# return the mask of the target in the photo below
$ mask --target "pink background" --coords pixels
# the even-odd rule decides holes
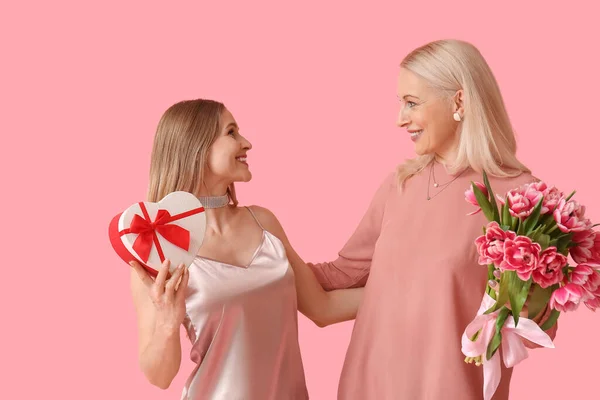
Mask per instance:
[[[128,289],[128,267],[113,254],[106,232],[110,217],[145,196],[152,138],[161,113],[175,101],[200,97],[224,101],[255,148],[248,154],[254,181],[238,187],[241,202],[269,207],[278,215],[298,252],[308,261],[332,260],[356,226],[381,178],[414,150],[406,132],[395,127],[398,106],[395,89],[399,61],[409,50],[431,40],[450,37],[469,40],[479,47],[496,74],[520,141],[519,156],[539,176],[567,191],[578,189],[577,199],[589,206],[589,217],[600,223],[600,195],[597,178],[599,60],[596,53],[600,31],[595,12],[582,1],[570,1],[567,6],[520,2],[484,5],[455,2],[395,2],[394,6],[371,1],[361,6],[319,0],[283,6],[283,2],[170,2],[112,1],[94,2],[40,1],[3,4],[0,14],[2,143],[1,147],[3,264],[1,349],[3,370],[0,398],[11,399],[45,398],[52,394],[64,399],[178,399],[185,379],[192,368],[185,341],[181,371],[167,392],[150,386],[137,368],[135,319]],[[511,399],[591,396],[597,383],[599,317],[583,307],[579,312],[562,317],[555,350],[537,350],[515,370]],[[300,336],[309,390],[313,399],[333,399],[353,323],[319,329],[301,317]]]

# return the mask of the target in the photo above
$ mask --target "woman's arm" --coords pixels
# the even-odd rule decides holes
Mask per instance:
[[[185,316],[185,291],[187,286],[189,274],[186,268],[180,268],[175,271],[170,279],[166,279],[169,269],[169,262],[165,261],[155,280],[150,277],[140,264],[132,261],[131,282],[131,291],[137,317],[138,329],[138,344],[139,366],[150,383],[163,389],[167,389],[179,370],[181,361],[180,327]]]
[[[366,283],[370,270],[374,250],[381,231],[386,202],[397,188],[396,173],[388,175],[376,192],[365,214],[353,234],[338,254],[338,258],[334,262],[312,263],[307,264],[312,270],[320,283],[325,290],[359,287],[363,287]]]
[[[264,208],[253,206],[251,208],[265,229],[280,239],[285,248],[288,259],[294,271],[299,311],[321,327],[355,318],[364,288],[341,290],[326,292],[319,283],[311,270],[304,262],[292,247],[281,225],[273,213]]]

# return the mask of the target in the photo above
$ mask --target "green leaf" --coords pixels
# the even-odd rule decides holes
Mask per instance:
[[[502,224],[510,226],[512,223],[511,215],[509,209],[508,203],[508,199],[505,199],[505,202],[502,208]]]
[[[494,221],[494,213],[491,206],[490,202],[483,192],[472,182],[471,184],[473,189],[474,194],[479,205],[484,214],[489,221]]]
[[[518,326],[519,315],[527,298],[532,281],[531,277],[528,281],[522,281],[514,271],[509,271],[513,274],[509,274],[508,281],[508,294],[513,316],[515,322],[515,326]]]
[[[488,179],[487,175],[485,171],[483,171],[483,175],[484,185],[485,185],[488,192],[489,200],[492,209],[493,215],[493,220],[498,222],[499,224],[500,222],[500,217],[495,197],[494,193]]]
[[[553,291],[557,285],[546,288],[543,288],[537,284],[533,286],[532,294],[529,300],[528,307],[528,318],[531,319],[535,318],[538,314],[544,310],[547,305]]]
[[[517,235],[524,235],[525,231],[525,225],[524,221],[521,221],[516,232]]]
[[[494,277],[493,273],[495,269],[495,265],[493,263],[489,263],[491,264],[488,264],[488,280],[494,279]]]
[[[511,230],[515,232],[516,232],[518,225],[519,219],[517,217],[511,216]]]
[[[566,256],[568,255],[568,250],[570,242],[571,244],[572,233],[567,233],[569,234],[559,236],[556,243],[557,251],[562,254]]]
[[[538,225],[530,234],[529,236],[533,239],[537,235],[541,234],[544,227],[543,225]]]
[[[544,232],[551,235],[556,237],[561,235],[563,233],[559,230],[557,230],[558,226],[555,220],[551,220],[546,226],[544,230]]]
[[[539,219],[544,197],[542,196],[534,208],[531,214],[527,217],[523,223],[524,227],[524,234],[529,235],[533,231],[537,224]]]
[[[498,310],[507,304],[509,300],[509,289],[510,279],[506,276],[512,274],[517,274],[513,271],[505,271],[501,276],[497,299],[495,304],[483,314],[488,314]]]
[[[557,320],[560,314],[560,312],[556,310],[552,310],[551,314],[547,321],[541,326],[541,329],[545,331],[553,327]]]
[[[510,313],[510,309],[503,307],[499,313],[496,321],[495,334],[488,346],[486,353],[486,357],[488,360],[491,359],[494,354],[501,344],[502,336],[501,332],[506,320]]]
[[[541,245],[542,251],[550,246],[554,246],[556,242],[551,239],[550,235],[544,234],[543,231],[543,225],[540,225],[532,232],[528,235],[531,239],[531,240]]]
[[[539,244],[540,244],[541,248],[542,251],[549,247],[550,243],[550,236],[545,234],[539,234],[535,241]]]
[[[538,226],[538,229],[535,230],[528,235],[529,238],[533,241],[537,242],[539,238],[539,237],[542,233],[540,231]]]
[[[575,189],[565,200],[565,201],[569,201],[574,195],[576,193]]]
[[[554,219],[552,212],[551,212],[547,214],[546,214],[540,218],[539,223],[542,225],[547,225],[550,221]]]

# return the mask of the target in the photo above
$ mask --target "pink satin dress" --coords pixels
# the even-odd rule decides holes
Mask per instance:
[[[263,228],[250,209],[248,209],[263,230],[263,239],[248,266],[236,266],[198,256],[189,268],[189,281],[186,302],[186,317],[184,324],[192,343],[191,358],[197,365],[186,382],[181,399],[196,400],[306,400],[308,396],[298,340],[297,303],[293,272],[281,241]]]

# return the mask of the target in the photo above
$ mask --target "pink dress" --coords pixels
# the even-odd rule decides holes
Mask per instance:
[[[435,164],[435,176],[441,187],[435,188],[430,184],[431,201],[426,199],[430,168],[426,168],[406,182],[404,191],[399,193],[396,175],[392,173],[381,185],[359,225],[339,254],[339,258],[331,263],[309,264],[326,290],[365,286],[364,298],[358,312],[340,380],[338,398],[361,400],[466,400],[483,398],[483,368],[465,363],[461,348],[461,335],[478,310],[487,280],[487,267],[479,265],[474,241],[482,232],[482,228],[487,222],[482,213],[466,216],[475,208],[464,200],[464,193],[472,181],[482,181],[482,176],[468,169],[450,185],[441,186],[453,179],[440,164]],[[523,174],[517,178],[503,179],[490,178],[491,185],[497,194],[534,180],[530,174]],[[508,399],[511,370],[503,369],[503,376],[494,399]]]
[[[263,229],[263,240],[248,266],[236,266],[204,258],[198,256],[189,269],[190,274],[186,305],[187,314],[184,324],[192,343],[191,358],[197,365],[187,381],[181,398],[192,400],[279,400],[283,399],[306,400],[308,396],[298,340],[297,303],[293,271],[288,261],[283,244],[278,238]]]

